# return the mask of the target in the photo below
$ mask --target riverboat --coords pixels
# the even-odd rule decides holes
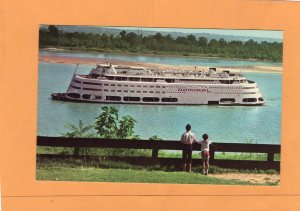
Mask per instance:
[[[263,105],[265,102],[256,82],[248,79],[240,73],[234,73],[228,70],[219,71],[215,68],[209,68],[205,70],[197,70],[191,71],[179,70],[152,70],[142,67],[119,66],[110,64],[99,64],[86,75],[74,73],[66,93],[52,93],[52,99],[57,100],[82,102],[105,103],[136,104],[178,105]]]

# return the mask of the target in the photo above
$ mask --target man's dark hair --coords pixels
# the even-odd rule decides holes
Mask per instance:
[[[207,134],[203,134],[202,138],[205,140],[208,139],[208,135]]]
[[[186,130],[189,131],[191,130],[191,125],[189,124],[186,125]]]

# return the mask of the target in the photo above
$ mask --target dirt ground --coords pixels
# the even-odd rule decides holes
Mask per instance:
[[[211,174],[208,176],[224,179],[231,179],[243,181],[250,182],[254,184],[258,184],[273,183],[277,183],[279,186],[280,180],[280,175],[278,174],[259,174],[241,173],[227,173],[225,174]]]

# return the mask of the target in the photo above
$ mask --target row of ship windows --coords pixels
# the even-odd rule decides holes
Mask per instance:
[[[265,100],[261,97],[259,98],[243,98],[242,102],[243,101],[245,103],[252,103],[257,102],[257,100],[262,102],[263,101]],[[222,103],[230,102],[233,103],[235,102],[235,99],[233,98],[221,98],[220,101]]]
[[[143,91],[137,90],[139,91],[129,90],[111,90],[103,89],[103,91],[109,92],[107,91],[114,92],[122,92],[122,91],[126,93],[128,92],[135,93],[133,92],[140,93],[154,93],[154,91]],[[211,92],[211,94],[240,94],[242,93],[235,93],[219,92]],[[83,90],[94,91],[102,91],[102,89],[88,88],[83,88]],[[243,92],[242,94],[256,94],[256,92]],[[71,85],[72,88],[76,89],[80,89],[82,88]],[[161,91],[155,91],[155,93],[161,93],[165,94],[166,93],[165,91],[159,92]],[[170,93],[179,93],[177,92],[167,92]]]
[[[173,83],[179,81],[190,81],[194,82],[196,81],[203,82],[216,83],[231,84],[235,82],[235,80],[212,80],[194,79],[184,79],[166,78],[148,78],[150,77],[145,78],[141,77],[142,78],[136,77],[123,77],[115,76],[117,77],[111,76],[107,76],[105,77],[109,80],[122,81],[136,81],[149,82],[164,81],[168,83]],[[247,81],[245,80],[240,80],[241,83],[245,83]]]
[[[142,97],[144,98],[137,97],[125,96],[127,97],[123,97],[123,101],[125,101],[138,102],[142,100],[144,102],[160,102],[158,101],[165,102],[177,102],[178,100],[178,98],[160,98],[162,99],[155,97]],[[122,99],[122,97],[118,96],[105,96],[105,100],[116,101],[121,101]],[[80,94],[76,93],[68,93],[67,96],[78,99],[80,98]],[[82,97],[83,99],[87,99],[87,100],[91,99],[92,96],[89,94],[83,94]],[[95,94],[94,99],[99,100],[103,99],[102,98],[102,96],[98,96],[96,95]]]
[[[255,102],[260,101],[261,102],[265,100],[261,97],[258,98],[243,98],[243,100],[241,101],[246,102]]]
[[[110,86],[116,86],[120,87],[122,86],[127,87],[131,86],[129,87],[142,87],[146,88],[148,87],[147,85],[129,85],[123,84],[125,85],[119,84],[110,84]],[[93,85],[97,85],[102,86],[102,84],[103,83],[97,83],[87,82],[83,82],[83,84]],[[166,88],[166,86],[155,86],[155,88]],[[72,80],[77,83],[81,83],[81,82],[77,80]],[[109,84],[103,84],[105,86],[109,86]],[[154,88],[154,86],[148,86],[151,87],[149,88]]]
[[[105,77],[109,80],[124,81],[134,81],[151,82],[155,82],[160,80],[168,83],[174,83],[175,81],[175,79],[163,78],[144,78],[128,77],[129,78],[125,77],[119,77],[107,76]]]
[[[137,92],[135,93],[161,93],[165,94],[167,92],[163,91],[162,92],[158,91],[143,91],[137,90],[139,91],[129,90],[111,90],[103,89],[103,91],[108,92],[123,92],[128,93],[128,92],[133,93]],[[102,89],[87,88],[83,88],[83,90],[94,91],[102,91]],[[77,89],[82,89],[79,87],[71,86],[72,88]]]
[[[223,92],[210,92],[210,94],[256,94],[256,92],[249,92],[237,93]]]
[[[153,88],[166,88],[166,86],[152,86],[142,85],[144,86],[140,85],[129,85],[123,84],[125,85],[119,84],[110,84],[110,86],[116,86],[120,87],[122,86],[127,87],[131,86],[129,87],[139,87],[148,88],[146,87]],[[102,84],[102,83],[85,82],[82,83],[84,84],[93,85],[97,85],[102,86]],[[167,86],[167,88],[183,88],[185,87],[175,86]],[[225,87],[228,89],[241,89],[242,87]],[[257,87],[243,87],[244,90],[245,89],[253,89]],[[76,80],[72,80],[77,83],[81,83],[81,81]],[[223,87],[214,86],[212,87],[209,88],[221,88]],[[109,84],[103,84],[105,86],[109,86]]]
[[[257,87],[255,87],[243,87],[243,89],[253,89]]]
[[[141,100],[144,102],[160,102],[158,101],[165,102],[178,102],[178,98],[161,98],[161,99],[157,97],[145,97],[141,98],[139,97],[125,96],[127,97],[123,97],[123,101],[129,102],[127,101],[134,102],[140,102]],[[261,97],[259,98],[243,98],[242,102],[255,102],[259,101],[261,102],[265,100]],[[118,96],[105,96],[105,100],[116,101],[121,101],[122,99],[122,97]],[[220,102],[224,103],[228,102],[232,103],[236,102],[234,98],[222,98],[221,97]],[[80,94],[76,93],[68,93],[67,96],[78,99],[80,98]],[[87,100],[91,99],[92,96],[89,94],[83,94],[82,97],[83,99],[87,99]],[[95,95],[94,98],[96,100],[101,100],[103,96],[99,96]],[[219,103],[219,101],[218,101],[212,101],[208,104]]]
[[[211,105],[218,105],[220,103],[234,103],[237,101],[233,98],[221,98],[220,101],[208,101],[208,104]],[[244,98],[243,97],[242,102],[247,103],[253,103],[259,101],[259,102],[263,102],[265,100],[261,97],[257,98]]]

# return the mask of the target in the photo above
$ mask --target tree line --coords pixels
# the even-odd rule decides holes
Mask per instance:
[[[218,40],[214,39],[209,40],[205,37],[198,37],[198,38],[191,34],[184,36],[173,37],[169,34],[165,35],[165,36],[158,32],[156,34],[147,36],[140,35],[133,32],[128,33],[124,30],[117,35],[103,33],[103,34],[71,32],[66,32],[58,29],[56,26],[51,25],[46,29],[40,29],[39,33],[40,35],[39,43],[40,47],[66,47],[72,49],[92,50],[97,51],[110,50],[114,51],[115,50],[139,53],[153,53],[180,54],[185,56],[194,55],[213,57],[229,58],[250,59],[277,61],[282,61],[282,42],[270,42],[264,41],[259,43],[251,39],[244,42],[240,41],[227,41],[222,38]]]

